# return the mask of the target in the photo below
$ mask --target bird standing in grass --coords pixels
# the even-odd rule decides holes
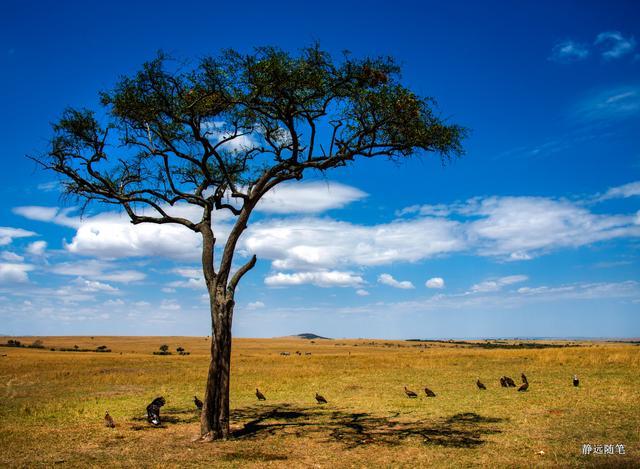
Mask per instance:
[[[506,385],[505,377],[504,376],[500,378],[500,381],[501,387],[508,387],[507,383]]]
[[[104,419],[105,426],[109,428],[115,428],[115,423],[113,419],[110,415],[108,411],[107,410]]]
[[[404,390],[405,394],[410,398],[416,398],[417,396],[417,395],[414,391],[408,390],[406,386],[405,385]]]
[[[577,375],[574,375],[573,380],[573,385],[574,387],[578,387],[579,385],[579,380]]]
[[[521,375],[522,381],[524,383],[528,383],[528,381],[526,376],[523,372]]]
[[[510,377],[506,376],[504,376],[505,384],[509,387],[516,387],[516,385],[514,381]]]
[[[326,404],[327,402],[327,401],[324,397],[320,395],[319,395],[316,391],[315,398],[318,404]]]
[[[256,388],[256,396],[259,401],[265,401],[266,399],[266,398],[263,393],[260,392],[258,388]]]
[[[481,390],[485,390],[487,389],[485,385],[481,382],[479,378],[478,378],[476,383],[478,388]]]
[[[526,382],[525,383],[521,385],[518,389],[519,392],[524,392],[528,390],[529,384],[530,383]]]
[[[424,390],[427,397],[436,397],[436,395],[433,391],[426,387],[425,386]]]
[[[194,401],[193,399],[195,406],[196,404],[197,409],[201,410],[203,407],[203,402],[196,396],[194,396]]]
[[[160,415],[160,408],[165,405],[166,401],[162,396],[153,400],[146,408],[147,412],[147,420],[155,426],[159,426],[161,424]]]

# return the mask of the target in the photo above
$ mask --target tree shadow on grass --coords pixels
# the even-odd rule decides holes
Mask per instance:
[[[444,419],[420,420],[405,420],[397,413],[386,416],[373,415],[365,413],[353,413],[340,410],[331,410],[324,407],[298,407],[285,404],[243,408],[233,411],[231,420],[238,423],[233,433],[234,438],[253,439],[268,435],[289,434],[298,437],[316,436],[327,441],[342,442],[348,447],[355,447],[365,444],[374,444],[396,446],[408,439],[421,439],[425,445],[434,445],[461,448],[472,448],[485,444],[485,436],[502,432],[496,426],[505,419],[492,417],[486,417],[473,413],[460,413]]]

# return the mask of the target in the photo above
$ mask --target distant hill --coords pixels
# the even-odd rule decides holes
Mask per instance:
[[[325,337],[320,336],[312,333],[301,333],[303,334],[298,334],[291,337],[309,340],[320,339],[332,340],[332,339]]]

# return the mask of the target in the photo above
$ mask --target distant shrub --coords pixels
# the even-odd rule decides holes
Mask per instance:
[[[186,350],[182,347],[177,347],[176,350],[179,353],[183,352]]]
[[[172,353],[167,350],[169,350],[169,346],[166,344],[164,344],[159,347],[160,352],[153,352],[154,355],[171,355]]]
[[[36,340],[28,347],[32,348],[36,348],[40,349],[45,348],[43,342],[40,340]]]

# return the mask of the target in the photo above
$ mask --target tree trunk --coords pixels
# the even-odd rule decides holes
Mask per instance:
[[[201,419],[201,434],[203,438],[208,440],[225,439],[229,437],[229,396],[231,349],[231,327],[234,301],[226,298],[224,293],[218,290],[210,296],[212,323],[211,348],[211,355]]]

